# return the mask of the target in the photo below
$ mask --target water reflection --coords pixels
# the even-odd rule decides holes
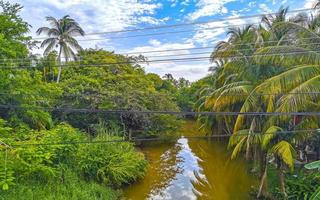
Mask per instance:
[[[245,162],[239,161],[230,161],[229,156],[226,151],[226,145],[221,142],[196,139],[187,139],[182,137],[173,144],[155,144],[146,146],[142,148],[149,162],[148,170],[145,178],[139,182],[125,189],[124,194],[125,198],[134,200],[149,199],[155,200],[162,199],[188,200],[199,199],[210,199],[237,200],[248,199],[250,187],[254,184],[253,180],[247,173]]]
[[[196,171],[195,173],[196,181],[192,181],[194,188],[195,193],[199,199],[208,199],[241,200],[250,199],[249,195],[250,189],[254,182],[252,178],[247,172],[247,168],[244,162],[239,160],[235,161],[232,161],[229,159],[230,155],[226,151],[226,146],[216,141],[194,140],[190,140],[189,144],[194,153],[199,159],[198,163],[202,170],[202,175],[200,176]]]

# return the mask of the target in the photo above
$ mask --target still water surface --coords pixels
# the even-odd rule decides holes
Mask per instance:
[[[182,200],[205,199],[230,200],[242,200],[249,199],[249,190],[255,183],[254,179],[248,173],[247,167],[243,161],[239,160],[229,160],[230,156],[227,152],[225,142],[202,139],[186,139],[182,135],[196,135],[197,128],[194,123],[188,122],[181,131],[182,137],[176,141],[170,144],[149,143],[141,148],[149,162],[148,169],[145,178],[125,189],[124,194],[125,199],[138,200],[148,199],[157,200]]]

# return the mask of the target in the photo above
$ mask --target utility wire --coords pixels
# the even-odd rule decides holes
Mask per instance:
[[[183,23],[168,25],[157,26],[151,27],[139,28],[122,30],[114,31],[98,32],[94,32],[86,34],[87,35],[103,35],[117,33],[123,33],[140,31],[151,30],[179,27],[196,25],[207,24],[214,22],[229,21],[233,20],[246,19],[261,17],[268,15],[274,15],[279,13],[277,12],[269,12],[271,13],[266,13],[251,15],[247,15],[243,16],[218,18],[210,20],[204,21],[193,22],[187,23]],[[304,9],[290,10],[286,12],[289,13],[293,13],[311,11],[316,9],[312,8],[306,8]],[[40,37],[38,38],[33,38],[36,39],[45,39],[48,37]]]
[[[289,116],[293,115],[300,116],[320,116],[320,112],[211,112],[207,111],[203,112],[203,111],[198,112],[190,111],[151,111],[145,110],[147,111],[129,110],[119,110],[99,109],[77,108],[58,108],[34,106],[25,106],[5,104],[0,104],[0,108],[9,109],[17,109],[24,110],[28,109],[39,110],[43,110],[55,112],[81,113],[91,113],[114,114],[147,114],[145,115],[154,114],[161,114],[172,115],[183,116],[190,115],[197,116],[195,115],[214,116],[236,116],[240,115],[247,116]]]
[[[142,54],[163,53],[167,52],[184,51],[200,50],[205,49],[214,49],[214,46],[208,46],[204,47],[200,47],[184,48],[171,49],[161,50],[147,51],[127,52],[120,52],[117,54],[132,55]],[[7,61],[12,64],[16,63],[18,64],[22,63],[18,61],[38,61],[37,59],[31,58],[22,58],[8,59],[2,58],[4,59],[0,59],[4,61],[3,64],[7,63],[5,62]],[[234,47],[238,46],[253,45],[257,45],[260,43],[254,42],[250,43],[238,44],[233,44],[229,45]],[[319,45],[320,47],[320,42],[311,42],[307,43],[298,43],[299,46],[308,45]],[[304,40],[317,39],[320,41],[320,37],[311,37],[307,38],[302,38],[298,40]],[[158,55],[154,56],[144,56],[148,58],[153,57],[159,57],[172,56],[170,55]],[[278,42],[280,41],[266,41],[262,43],[265,45],[266,44]],[[295,42],[295,40],[289,39],[285,40],[285,39],[280,42]],[[257,48],[243,48],[240,50],[255,50],[259,48]],[[43,60],[40,62],[53,62],[56,60]],[[287,46],[291,46],[289,45],[279,45],[276,47]],[[77,58],[81,60],[84,57],[79,57]],[[195,53],[190,53],[190,55],[194,54]],[[67,57],[61,57],[63,59]],[[17,61],[18,62],[11,62],[13,61]],[[211,51],[207,53],[212,53]],[[201,54],[203,53],[198,53]]]
[[[157,36],[162,35],[175,34],[188,33],[200,31],[207,30],[211,30],[223,28],[234,27],[235,25],[227,25],[223,26],[218,26],[205,28],[195,29],[191,29],[175,31],[162,32],[143,34],[131,35],[123,36],[119,36],[103,38],[94,38],[80,39],[76,41],[78,41],[82,42],[99,41],[107,40],[112,39],[125,39],[141,37]],[[242,24],[236,25],[236,26],[245,26],[250,25],[259,24],[261,23],[252,23],[248,24]]]
[[[109,65],[130,64],[142,64],[157,63],[176,62],[197,61],[202,61],[210,59],[212,57],[206,56],[202,56],[204,57],[194,57],[180,58],[166,59],[162,59],[146,61],[136,61],[116,62],[96,64],[84,64],[77,65],[76,66],[77,62],[61,65],[62,68],[71,67],[77,68],[82,67],[106,67]],[[220,56],[219,58],[231,59],[232,58],[248,58],[266,56],[277,56],[290,55],[294,55],[312,53],[319,53],[320,51],[320,50],[310,50],[304,51],[298,50],[300,51],[295,51],[280,53],[262,53],[245,56]],[[15,66],[11,67],[0,67],[0,71],[2,69],[10,69],[8,70],[17,69],[32,69],[43,68],[40,66]],[[58,68],[61,66],[49,66],[52,68]]]
[[[218,96],[261,96],[275,96],[294,95],[318,95],[320,94],[320,90],[319,92],[315,91],[310,91],[312,92],[304,92],[290,93],[292,92],[286,93],[245,93],[247,94],[241,93],[231,93],[223,94],[225,93],[219,94],[216,95]],[[67,97],[81,97],[83,98],[92,96],[97,95],[109,95],[106,93],[84,93],[76,94],[64,93],[60,95],[52,95],[55,96],[59,96],[56,98]],[[0,92],[0,97],[1,95],[16,96],[33,96],[38,95],[40,94],[32,93],[8,93]],[[49,95],[39,95],[42,97],[51,96]]]
[[[166,138],[156,137],[154,138],[140,138],[126,139],[108,140],[104,140],[82,141],[66,142],[46,143],[36,143],[18,142],[10,144],[10,146],[14,147],[33,146],[47,146],[62,145],[66,145],[87,144],[104,144],[109,143],[130,142],[134,142],[153,141],[157,141],[166,139]],[[280,131],[273,133],[240,133],[228,134],[224,134],[205,136],[184,136],[168,137],[167,139],[178,139],[182,138],[191,139],[208,139],[217,138],[234,137],[249,136],[247,135],[253,136],[274,135],[290,134],[303,133],[320,133],[320,129],[306,129],[304,130],[284,131]]]

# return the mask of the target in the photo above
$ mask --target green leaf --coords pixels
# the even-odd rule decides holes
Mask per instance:
[[[277,154],[282,160],[285,164],[287,164],[289,168],[293,169],[294,165],[295,150],[294,149],[290,143],[286,141],[283,140],[278,143],[274,145],[270,151],[273,153]]]
[[[272,126],[268,128],[263,136],[262,141],[262,146],[265,150],[272,139],[273,139],[278,131],[282,131],[283,129],[280,127],[276,126]]]
[[[320,169],[320,160],[317,161],[315,161],[307,164],[303,166],[305,167],[305,168],[310,170],[313,169]]]
[[[4,190],[8,190],[9,189],[9,185],[6,183],[5,182],[2,186],[3,191]]]
[[[317,189],[312,195],[309,200],[320,200],[320,187],[317,188]]]

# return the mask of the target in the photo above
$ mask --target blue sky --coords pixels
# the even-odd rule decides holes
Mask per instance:
[[[155,26],[202,21],[247,15],[275,12],[281,5],[288,6],[291,10],[295,9],[310,8],[315,0],[313,0],[232,0],[131,0],[30,0],[10,0],[10,2],[19,3],[24,6],[21,16],[33,26],[29,34],[36,37],[35,32],[37,28],[48,25],[45,20],[45,16],[52,16],[58,18],[68,14],[73,18],[77,20],[87,33],[122,30]],[[227,28],[213,28],[224,26],[241,26],[241,24],[253,23],[257,23],[261,20],[258,18],[243,20],[239,20],[218,21],[206,24],[176,28],[172,28],[134,32],[100,35],[92,35],[78,40],[95,39],[102,39],[93,41],[80,41],[81,45],[86,48],[102,48],[120,53],[187,48],[202,47],[214,47],[215,43],[226,38],[225,32]],[[144,68],[149,72],[153,72],[163,76],[166,73],[171,73],[176,77],[184,77],[192,81],[196,80],[206,75],[211,64],[206,59],[199,62],[174,62],[152,63]],[[172,52],[160,53],[154,53],[144,54],[151,60],[155,59],[178,58],[182,56],[170,57],[151,57],[154,56],[162,56],[189,53],[204,52],[203,57],[209,56],[210,49],[205,49],[196,51],[184,50]],[[124,38],[112,39],[109,37],[116,37],[173,31],[180,31],[182,30],[190,30],[190,32],[144,37]],[[39,50],[36,52],[40,53],[43,51]]]

